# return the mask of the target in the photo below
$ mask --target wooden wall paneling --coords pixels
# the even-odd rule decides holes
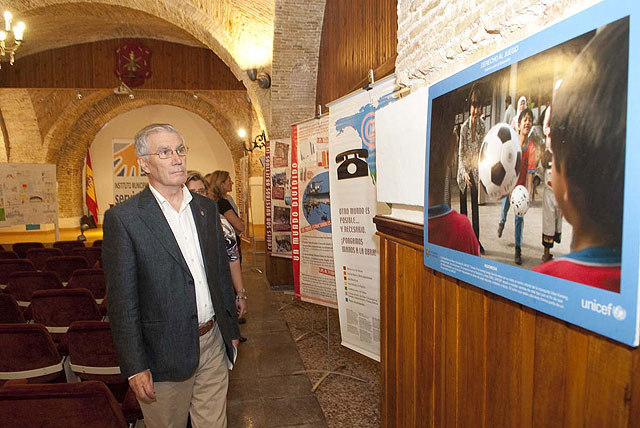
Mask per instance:
[[[115,65],[115,49],[128,39],[112,39],[69,46],[37,53],[17,59],[13,67],[4,67],[0,75],[0,87],[43,88],[113,88],[117,83],[117,78],[114,73]],[[219,90],[245,90],[243,83],[237,80],[229,68],[211,50],[151,39],[136,39],[152,51],[151,63],[152,75],[141,87],[141,89],[184,89]],[[194,74],[197,78],[191,79]]]
[[[563,422],[561,417],[564,413],[567,405],[566,399],[568,382],[570,378],[569,361],[570,357],[569,336],[569,330],[566,326],[546,316],[541,316],[536,318],[536,329],[535,346],[536,352],[534,360],[535,376],[535,383],[533,395],[535,406],[533,410],[533,426],[553,426]],[[564,356],[560,358],[554,358],[559,354]],[[556,391],[550,395],[548,391]]]
[[[566,404],[564,415],[564,426],[568,428],[576,428],[585,426],[585,408],[587,401],[585,396],[586,390],[586,383],[588,364],[588,346],[589,338],[576,328],[569,328],[568,337],[568,360]],[[549,358],[544,360],[540,365],[553,364],[553,353]],[[557,394],[551,394],[547,391],[551,398],[555,398]],[[540,367],[541,371],[545,367]]]
[[[422,260],[422,251],[414,250],[413,258],[417,260],[420,266],[417,270],[421,272],[416,283],[417,288],[416,299],[417,308],[416,321],[416,367],[417,387],[415,392],[416,396],[416,418],[419,426],[434,427],[434,413],[436,376],[435,349],[435,312],[424,308],[435,308],[435,295],[433,287],[425,286],[425,277],[428,282],[434,277],[430,274],[426,275]]]
[[[626,398],[629,391],[629,376],[631,372],[631,354],[627,348],[607,340],[591,337],[589,340],[587,381],[585,391],[586,404],[585,409],[585,421],[592,427],[626,427],[628,422],[629,404]],[[640,420],[634,423],[639,424]]]
[[[265,265],[265,274],[270,285],[273,286],[279,286],[288,285],[293,291],[293,275],[292,260],[290,259],[279,257],[274,257],[269,254],[266,254]]]
[[[458,384],[457,388],[459,401],[458,406],[459,422],[456,426],[465,427],[485,427],[484,412],[486,404],[486,393],[485,389],[486,375],[486,369],[485,362],[487,353],[486,344],[485,312],[484,305],[486,300],[483,292],[477,288],[460,282],[457,287],[459,291],[458,338],[458,354],[462,363],[459,367],[457,376]]]
[[[640,427],[640,351],[535,311],[422,266],[422,252],[415,240],[405,240],[407,233],[417,233],[415,226],[403,227],[395,220],[380,221],[378,216],[375,220],[381,240],[381,332],[383,394],[382,413],[385,427],[610,427]]]
[[[349,2],[338,0],[327,0],[325,10],[319,55],[318,76],[316,94],[316,104],[321,104],[324,108],[326,104],[351,92],[356,84],[366,78],[369,69],[376,69],[396,55],[397,37],[397,2],[385,0],[367,0],[363,2]],[[395,59],[392,68],[385,67],[386,75],[376,74],[376,81],[395,70]]]

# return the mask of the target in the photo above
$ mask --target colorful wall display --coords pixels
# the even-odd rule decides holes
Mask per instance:
[[[373,85],[367,90],[360,90],[329,104],[329,177],[331,193],[331,213],[336,287],[343,345],[376,360],[380,361],[379,268],[379,243],[373,218],[377,213],[376,194],[376,170],[375,111],[394,100],[395,76],[391,76]]]
[[[58,211],[56,171],[56,165],[49,164],[0,163],[0,227],[22,225],[57,224],[58,218]]]
[[[332,235],[331,204],[329,180],[329,143],[328,115],[291,126],[291,210],[294,286],[295,295],[302,300],[335,308],[337,307]]]
[[[265,221],[267,250],[272,256],[292,258],[291,232],[291,214],[290,153],[291,143],[290,139],[268,140],[265,147]]]
[[[629,1],[605,1],[493,55],[430,87],[429,94],[425,186],[425,265],[532,308],[633,346],[638,346],[639,195],[637,185],[640,175],[637,165],[640,152],[634,144],[639,134],[631,119],[640,106],[636,94],[638,61],[632,49],[640,40],[632,15],[639,16],[639,4]],[[474,186],[488,195],[475,216],[469,202],[468,218],[456,211],[464,211],[464,191],[473,194]],[[516,114],[509,114],[504,103],[509,95]]]

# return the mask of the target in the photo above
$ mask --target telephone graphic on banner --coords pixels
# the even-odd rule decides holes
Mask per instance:
[[[337,169],[338,180],[355,178],[368,176],[368,166],[365,160],[368,156],[368,151],[365,149],[354,149],[339,153],[336,157],[336,163],[340,164]]]

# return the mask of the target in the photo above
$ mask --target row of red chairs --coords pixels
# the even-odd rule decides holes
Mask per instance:
[[[17,254],[19,258],[26,258],[27,250],[35,248],[46,248],[42,242],[19,242],[17,243],[13,243],[11,249]],[[53,248],[62,250],[65,255],[71,255],[72,250],[76,248],[86,248],[84,241],[57,241],[53,243]],[[92,245],[92,247],[102,247],[102,240],[95,240]],[[0,253],[8,251],[1,245],[0,246]]]
[[[37,270],[44,270],[46,261],[51,257],[70,256],[78,256],[86,258],[89,266],[95,265],[101,258],[102,252],[100,247],[82,247],[80,248],[74,248],[70,254],[66,254],[58,248],[33,248],[28,250],[25,258],[31,261]],[[21,258],[18,254],[12,251],[7,251],[3,252],[0,252],[0,260],[5,259],[17,259]]]
[[[131,424],[143,416],[133,393],[128,387],[127,381],[122,379],[108,321],[75,321],[68,329],[69,347],[68,362],[61,356],[50,335],[42,324],[0,324],[0,343],[4,343],[0,350],[0,385],[5,384],[0,390],[0,418],[2,426],[94,426],[77,423],[68,420],[66,425],[57,425],[50,421],[41,425],[34,423],[46,415],[39,409],[33,414],[13,410],[4,403],[9,400],[24,401],[39,395],[34,392],[39,388],[28,384],[51,383],[61,383],[66,381],[64,366],[66,362],[83,384],[96,381],[106,384],[118,403],[122,403],[121,410],[124,415],[122,419]],[[66,384],[57,388],[38,389],[53,394],[83,388]],[[104,403],[87,407],[93,412],[98,412],[115,407]],[[6,383],[14,383],[16,379],[21,379],[20,390],[7,391],[15,387]],[[76,418],[84,412],[79,406],[68,417]],[[53,401],[57,400],[50,394],[47,399]],[[58,409],[49,409],[56,416]],[[121,406],[115,406],[119,411]]]
[[[44,264],[42,271],[51,271],[56,273],[62,282],[68,282],[75,271],[81,269],[88,269],[92,267],[85,257],[75,256],[55,256],[47,259]],[[34,272],[39,271],[33,263],[28,259],[0,259],[0,284],[4,285],[8,284],[9,279],[11,275],[16,272]]]

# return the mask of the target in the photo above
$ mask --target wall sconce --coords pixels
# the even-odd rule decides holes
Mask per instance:
[[[243,149],[247,152],[252,152],[256,149],[260,149],[264,148],[267,140],[266,141],[266,136],[264,131],[263,130],[261,134],[256,136],[253,141],[249,141],[249,147],[247,147],[247,142],[243,142]]]
[[[251,81],[257,81],[259,86],[263,89],[269,89],[271,85],[271,78],[269,74],[264,72],[257,73],[257,69],[253,68],[247,70],[247,75]]]

